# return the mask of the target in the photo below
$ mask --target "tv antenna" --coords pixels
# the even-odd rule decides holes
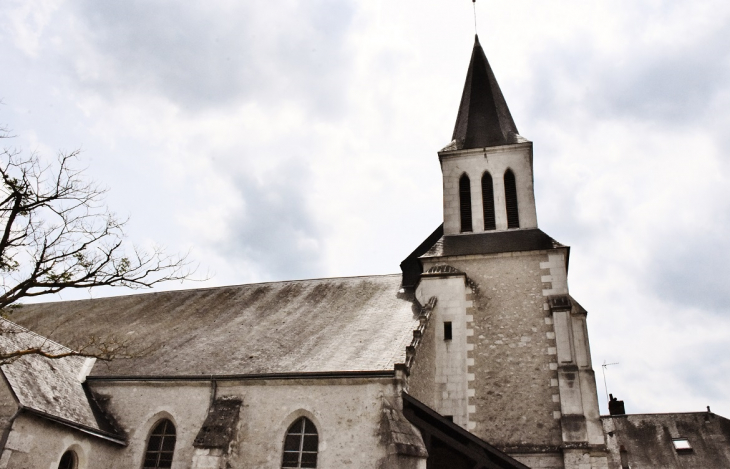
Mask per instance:
[[[607,404],[609,401],[609,396],[607,388],[606,375],[605,373],[608,366],[616,365],[620,364],[618,362],[612,363],[607,363],[604,359],[604,363],[601,365],[603,374],[605,391],[606,392]]]

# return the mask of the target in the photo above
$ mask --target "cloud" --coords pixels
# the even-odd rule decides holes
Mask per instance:
[[[243,203],[243,209],[228,218],[226,241],[218,246],[219,254],[230,262],[244,261],[252,264],[260,278],[276,279],[313,277],[322,270],[321,260],[322,252],[320,241],[322,234],[318,225],[306,202],[311,178],[303,159],[292,159],[281,163],[274,169],[258,177],[247,174],[237,174],[233,179]]]
[[[724,210],[718,210],[717,226],[710,231],[696,230],[693,234],[683,233],[678,235],[674,229],[667,229],[665,238],[658,241],[653,250],[646,270],[648,274],[644,280],[646,285],[658,296],[674,304],[689,308],[701,308],[710,312],[726,315],[730,315],[730,289],[727,288],[730,277],[730,240],[727,236],[730,221],[726,215],[730,210],[730,206],[726,205]],[[676,312],[676,309],[668,309],[668,312]]]
[[[271,104],[285,99],[300,102],[317,114],[327,115],[339,112],[345,90],[343,85],[350,61],[347,52],[346,32],[353,15],[352,3],[329,0],[317,0],[304,5],[284,0],[274,9],[263,9],[255,2],[207,1],[204,5],[195,3],[130,1],[122,3],[89,1],[76,4],[76,13],[80,27],[83,56],[75,60],[76,73],[81,86],[91,86],[103,95],[138,93],[165,96],[188,111],[199,112],[212,107],[239,106],[243,100]],[[66,50],[70,60],[76,51]]]
[[[617,41],[609,50],[595,38],[587,36],[562,46],[553,53],[542,54],[549,46],[543,45],[534,56],[535,66],[531,87],[534,106],[532,115],[541,119],[551,119],[559,113],[577,114],[585,118],[588,114],[593,120],[610,119],[626,119],[650,121],[662,125],[689,126],[702,125],[714,114],[712,105],[727,89],[727,84],[730,80],[730,51],[723,45],[730,42],[730,30],[720,25],[687,38],[683,41],[658,39],[625,31],[626,39]]]

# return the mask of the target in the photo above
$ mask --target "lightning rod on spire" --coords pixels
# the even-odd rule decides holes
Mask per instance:
[[[472,0],[473,6],[474,16],[474,20],[475,34],[477,34],[477,23],[476,6],[476,0]]]

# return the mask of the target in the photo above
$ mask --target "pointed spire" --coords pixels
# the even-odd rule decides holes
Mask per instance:
[[[476,35],[475,42],[453,135],[453,142],[443,150],[456,150],[496,146],[522,142],[527,141],[520,136],[493,72]]]

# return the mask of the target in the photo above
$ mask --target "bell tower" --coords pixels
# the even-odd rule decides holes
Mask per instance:
[[[519,134],[503,95],[481,45],[476,37],[451,143],[439,152],[443,176],[444,210],[444,234],[448,235],[537,228],[537,221],[533,185],[532,144]]]
[[[443,175],[443,223],[402,264],[404,289],[412,289],[422,305],[435,297],[436,303],[416,355],[409,382],[410,393],[466,429],[529,466],[556,469],[606,469],[605,440],[599,415],[595,378],[592,367],[586,325],[587,312],[569,295],[567,277],[570,248],[556,241],[538,228],[533,185],[533,144],[520,135],[478,37],[475,41],[451,142],[438,153]]]

